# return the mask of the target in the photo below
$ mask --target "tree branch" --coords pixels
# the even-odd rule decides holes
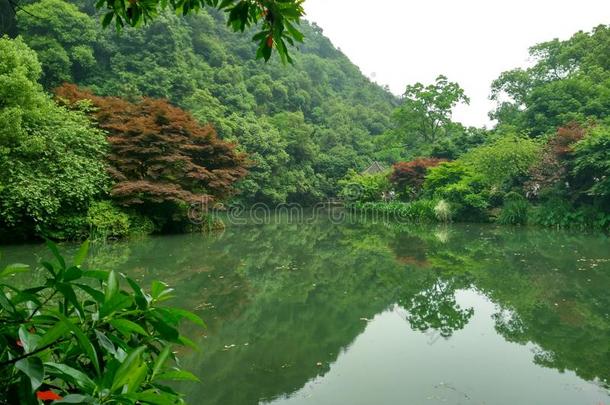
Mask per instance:
[[[2,362],[0,362],[0,367],[4,367],[15,363],[23,359],[30,357],[39,353],[53,346],[66,340],[66,337],[61,339],[54,342],[37,349],[29,353],[24,353],[24,354],[13,359]]]

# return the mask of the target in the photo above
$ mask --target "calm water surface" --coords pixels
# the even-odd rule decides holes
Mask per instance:
[[[201,347],[201,352],[183,351],[183,364],[199,376],[202,383],[180,386],[192,404],[244,405],[249,404],[299,405],[304,404],[352,405],[389,404],[610,405],[610,240],[602,235],[590,235],[543,230],[457,224],[449,227],[403,227],[366,223],[333,224],[322,218],[308,224],[277,221],[273,224],[229,226],[223,233],[210,236],[191,235],[154,238],[96,246],[89,265],[117,269],[148,283],[159,278],[177,289],[176,304],[197,312],[207,323],[208,329],[187,331]],[[3,247],[4,261],[28,261],[32,254],[45,255],[41,246]]]

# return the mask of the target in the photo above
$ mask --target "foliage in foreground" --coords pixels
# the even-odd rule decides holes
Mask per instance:
[[[141,2],[121,0],[101,0],[96,3],[96,7],[105,9],[106,13],[103,18],[102,25],[107,27],[114,19],[117,30],[121,28],[126,24],[137,27],[148,22],[157,17],[160,11],[170,8],[178,14],[185,15],[196,12],[205,7],[212,7],[226,12],[228,16],[227,23],[234,31],[244,31],[246,27],[256,26],[260,30],[252,39],[259,44],[256,57],[269,60],[275,47],[282,61],[293,62],[288,53],[287,43],[295,46],[295,41],[303,42],[303,35],[295,26],[305,13],[302,4],[304,0],[176,0],[168,2],[163,0],[154,0]]]
[[[179,333],[179,325],[183,318],[203,326],[201,319],[187,311],[166,306],[164,302],[172,297],[172,289],[162,282],[153,282],[150,292],[145,292],[133,279],[113,271],[87,270],[82,267],[88,251],[88,242],[83,244],[71,263],[67,263],[54,244],[48,242],[49,247],[56,261],[40,263],[47,279],[41,285],[22,288],[6,283],[11,275],[28,271],[26,265],[9,265],[0,272],[0,403],[38,404],[40,400],[54,400],[58,403],[172,404],[183,402],[182,397],[166,384],[172,380],[198,380],[195,376],[179,367],[172,348],[176,345],[188,345],[194,347],[193,343]],[[130,291],[121,288],[121,283],[129,285]]]

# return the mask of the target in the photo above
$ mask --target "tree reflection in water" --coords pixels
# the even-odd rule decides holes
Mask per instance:
[[[497,311],[493,317],[497,333],[510,342],[535,344],[537,349],[534,361],[539,365],[559,370],[572,370],[581,378],[607,386],[610,371],[610,251],[607,237],[517,228],[498,228],[490,226],[414,227],[361,223],[334,225],[322,219],[308,224],[279,223],[228,227],[222,235],[203,237],[198,235],[153,238],[114,245],[98,250],[94,263],[114,263],[116,269],[133,274],[146,283],[156,279],[166,280],[178,291],[178,304],[195,310],[210,326],[197,341],[203,350],[199,353],[184,353],[184,363],[201,377],[202,383],[182,386],[194,404],[255,404],[295,392],[314,377],[324,375],[342,351],[346,350],[366,328],[368,319],[397,305],[403,308],[411,329],[425,333],[436,332],[446,339],[467,326],[476,308],[462,308],[456,301],[456,290],[472,289],[484,295],[496,305]],[[7,255],[9,261],[22,261],[16,249]]]

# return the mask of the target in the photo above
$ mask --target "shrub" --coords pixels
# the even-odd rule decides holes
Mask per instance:
[[[131,213],[130,218],[130,229],[129,233],[130,237],[144,236],[152,234],[156,231],[155,225],[153,221],[149,218],[145,216],[135,213]]]
[[[89,235],[89,224],[86,215],[75,213],[70,214],[61,215],[56,218],[50,226],[42,226],[39,233],[53,240],[72,241],[81,241],[87,239]]]
[[[340,192],[340,196],[349,202],[353,203],[358,202],[362,203],[379,201],[383,200],[383,196],[389,192],[390,188],[390,183],[388,177],[388,173],[368,174],[359,174],[352,170],[348,173],[347,177],[339,182],[342,188]]]
[[[573,173],[575,177],[574,182],[574,186],[593,201],[597,200],[606,203],[610,204],[610,127],[606,126],[600,126],[592,130],[590,134],[576,144],[573,152],[574,166]],[[610,210],[610,206],[606,206],[606,209]]]
[[[78,111],[69,111],[53,102],[44,92],[38,82],[41,70],[36,54],[19,39],[12,40],[0,37],[0,231],[8,230],[8,238],[15,242],[15,229],[20,229],[26,238],[43,232],[55,233],[63,239],[61,228],[68,224],[73,230],[66,229],[65,238],[71,238],[73,231],[78,233],[77,224],[71,223],[68,214],[74,216],[85,215],[88,205],[101,194],[105,192],[108,181],[103,162],[107,144],[104,134],[93,127],[85,115]]]
[[[470,220],[481,221],[487,219],[486,211],[489,206],[490,193],[486,190],[483,179],[479,174],[475,174],[474,170],[469,166],[460,161],[446,163],[442,163],[438,166],[430,169],[428,174],[424,183],[424,190],[426,195],[435,199],[444,200],[451,205],[455,219],[462,220]]]
[[[67,403],[155,403],[172,404],[182,402],[181,396],[164,382],[172,380],[198,380],[195,376],[179,368],[172,350],[173,345],[195,345],[179,333],[179,322],[184,319],[203,325],[201,319],[192,313],[165,305],[172,295],[172,289],[162,282],[153,282],[150,293],[144,292],[140,286],[131,279],[112,271],[85,270],[82,265],[87,253],[88,243],[83,244],[71,264],[66,263],[55,245],[48,243],[56,262],[42,262],[42,268],[47,274],[45,282],[38,286],[29,285],[25,290],[4,284],[7,276],[29,270],[23,265],[11,265],[0,271],[0,402],[10,398],[12,403],[37,404],[46,399],[62,400]],[[130,286],[130,291],[123,290],[119,285],[123,282]]]
[[[504,190],[510,190],[511,186],[522,184],[526,179],[529,169],[539,156],[541,146],[535,141],[527,138],[523,138],[511,135],[502,137],[490,144],[476,148],[467,154],[461,159],[466,164],[471,166],[476,173],[480,176],[482,181],[491,189]]]
[[[101,201],[91,205],[89,209],[87,219],[90,226],[91,237],[96,238],[107,239],[111,237],[118,238],[123,238],[129,235],[130,231],[130,219],[128,215],[116,207],[109,201]]]
[[[597,229],[606,231],[610,231],[610,213],[602,208],[591,206],[574,207],[569,202],[559,198],[551,198],[539,206],[532,209],[529,217],[531,223],[543,226],[560,228],[591,229]]]
[[[412,161],[396,163],[390,176],[390,180],[398,194],[405,200],[409,200],[417,198],[421,193],[426,174],[429,168],[437,166],[445,160],[430,158],[419,158]]]
[[[504,204],[498,218],[498,223],[506,225],[523,225],[527,223],[528,216],[529,204],[523,196],[515,192],[511,192],[506,195]]]
[[[570,203],[560,198],[551,198],[533,210],[532,211],[531,219],[533,223],[544,226],[548,226],[562,228],[566,228],[572,226],[572,217],[573,209]]]

